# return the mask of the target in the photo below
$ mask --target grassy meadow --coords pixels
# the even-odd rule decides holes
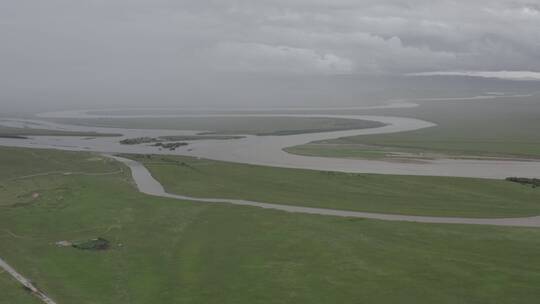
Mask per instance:
[[[271,203],[372,212],[419,215],[478,217],[512,217],[540,215],[540,189],[500,180],[445,177],[386,175],[370,174],[358,174],[281,168],[240,164],[178,156],[154,156],[150,159],[134,155],[129,156],[142,162],[169,192],[196,197],[229,198],[252,200]]]
[[[121,165],[93,154],[42,150],[0,148],[0,256],[33,281],[59,303],[296,303],[536,303],[540,295],[540,229],[480,226],[416,224],[285,213],[278,211],[228,205],[196,203],[146,196],[136,191],[127,171],[118,171]],[[36,302],[10,279],[0,274],[0,303],[20,304]],[[100,237],[111,241],[111,249],[104,251],[86,251],[54,245],[59,240],[85,240]],[[53,171],[69,172],[110,173],[102,176],[75,174],[34,175]],[[239,167],[247,175],[250,169]],[[275,190],[269,186],[269,195]]]
[[[10,304],[14,303],[21,304],[38,304],[43,302],[32,296],[17,282],[9,275],[7,273],[3,273],[0,269],[0,304]]]
[[[378,122],[348,119],[304,117],[229,117],[223,116],[208,118],[194,117],[162,118],[164,117],[144,118],[109,118],[83,119],[60,119],[59,121],[77,124],[106,127],[131,128],[158,129],[187,130],[193,130],[206,131],[221,134],[248,134],[264,136],[271,135],[287,135],[307,133],[369,128],[381,126],[384,124]]]
[[[120,134],[110,134],[90,132],[77,132],[54,130],[39,129],[27,128],[16,128],[0,126],[0,138],[5,137],[22,136],[20,137],[29,136],[86,136],[90,137],[105,136],[120,136]]]
[[[455,101],[449,102],[436,101],[422,102],[418,108],[406,109],[390,109],[374,111],[367,111],[363,114],[391,115],[413,117],[438,123],[436,127],[407,132],[388,134],[347,137],[288,148],[288,152],[302,155],[315,156],[356,158],[392,158],[391,152],[409,153],[419,157],[432,156],[437,157],[443,155],[451,157],[499,157],[540,158],[540,95],[523,98],[505,98],[490,100]]]

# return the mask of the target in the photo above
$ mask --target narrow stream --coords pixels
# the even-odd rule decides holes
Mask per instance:
[[[244,206],[250,206],[268,209],[272,209],[295,213],[325,215],[342,217],[365,218],[381,220],[429,223],[450,224],[468,224],[523,227],[540,227],[540,216],[519,218],[476,218],[442,217],[416,216],[404,215],[373,213],[320,208],[305,207],[283,204],[276,204],[234,199],[218,198],[208,198],[192,197],[167,193],[162,186],[141,163],[133,160],[115,156],[105,155],[126,164],[131,170],[133,179],[139,191],[146,194],[155,196],[192,201],[210,203],[225,203]]]

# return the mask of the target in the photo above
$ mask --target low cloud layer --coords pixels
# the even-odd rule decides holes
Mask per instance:
[[[467,1],[445,0],[364,0],[232,0],[114,0],[73,1],[69,0],[18,0],[0,2],[0,36],[2,43],[0,50],[0,88],[10,97],[22,91],[39,93],[57,91],[66,86],[84,89],[97,88],[103,91],[147,85],[169,89],[184,81],[196,78],[204,79],[208,75],[262,74],[283,75],[399,75],[440,71],[523,71],[540,72],[540,6],[535,0],[489,0]]]
[[[540,5],[531,0],[433,1],[422,0],[400,1],[395,0],[359,1],[346,0],[210,1],[122,0],[116,1],[21,0],[0,2],[2,48],[0,52],[2,66],[37,70],[55,67],[60,71],[91,71],[95,68],[166,68],[213,69],[307,73],[387,73],[422,72],[432,70],[540,70]]]

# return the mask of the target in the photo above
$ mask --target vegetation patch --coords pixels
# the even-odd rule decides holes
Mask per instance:
[[[121,134],[110,133],[82,132],[76,132],[57,130],[38,129],[28,128],[20,128],[0,126],[0,138],[9,138],[26,139],[26,136],[81,136],[104,137],[114,137],[121,136]]]
[[[532,185],[533,188],[540,186],[540,179],[535,178],[531,178],[513,177],[509,177],[505,179],[508,181],[513,182],[525,185]]]
[[[242,136],[238,136],[216,135],[209,136],[203,135],[183,135],[179,136],[163,136],[155,138],[151,137],[141,137],[124,139],[119,142],[125,145],[130,145],[150,143],[158,143],[154,146],[162,146],[166,144],[160,145],[164,142],[177,141],[182,141],[205,140],[220,140],[239,139],[244,137]],[[171,143],[171,145],[179,145],[177,146],[187,145],[187,143]]]
[[[83,241],[78,241],[73,243],[72,246],[73,247],[77,249],[84,250],[97,251],[101,251],[109,249],[110,245],[109,241],[103,238],[99,238]]]
[[[204,132],[196,135],[216,134],[225,135],[251,134],[252,135],[286,135],[319,132],[324,131],[335,131],[371,128],[384,126],[382,122],[362,120],[324,117],[259,117],[255,116],[251,117],[247,116],[239,117],[223,117],[215,116],[210,119],[201,117],[182,117],[108,118],[104,117],[97,119],[61,119],[62,122],[95,126],[110,127],[151,129],[186,130],[200,130]]]
[[[180,147],[189,145],[188,144],[188,143],[181,142],[163,143],[160,142],[153,145],[159,147],[173,151]]]
[[[127,145],[131,145],[147,143],[153,143],[159,141],[157,138],[147,137],[139,137],[135,138],[131,138],[125,139],[120,141],[121,144]]]
[[[183,141],[202,140],[222,140],[239,139],[244,138],[244,136],[222,135],[216,135],[216,134],[212,132],[208,132],[208,133],[203,132],[196,135],[192,135],[170,136],[161,136],[160,138],[165,140],[168,141],[180,141],[185,140]]]
[[[132,138],[121,140],[120,143],[126,145],[132,145],[148,143],[154,143],[153,146],[154,146],[166,149],[173,151],[180,147],[189,145],[187,144],[189,143],[181,142],[166,142],[164,141],[169,141],[171,137],[166,138],[164,137],[155,138],[149,137],[140,137],[136,138]]]
[[[29,138],[25,136],[13,135],[4,135],[0,134],[0,138],[4,138],[17,139],[27,139]]]
[[[163,185],[168,192],[195,197],[225,198],[250,200],[269,203],[370,212],[433,216],[490,217],[508,217],[531,216],[540,214],[540,191],[501,180],[447,177],[408,176],[348,173],[280,168],[231,163],[181,156],[147,156],[126,155],[142,162]]]

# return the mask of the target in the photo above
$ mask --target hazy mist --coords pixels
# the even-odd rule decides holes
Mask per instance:
[[[87,1],[52,0],[0,0],[0,104],[3,111],[22,109],[77,108],[130,105],[158,106],[233,105],[268,106],[372,103],[387,99],[425,94],[476,94],[486,90],[533,91],[538,82],[510,82],[475,77],[462,79],[454,75],[512,78],[540,79],[540,6],[536,1],[508,0],[458,1],[397,0],[361,1],[344,0],[230,1],[103,0]],[[447,74],[455,77],[435,78],[406,76]]]

